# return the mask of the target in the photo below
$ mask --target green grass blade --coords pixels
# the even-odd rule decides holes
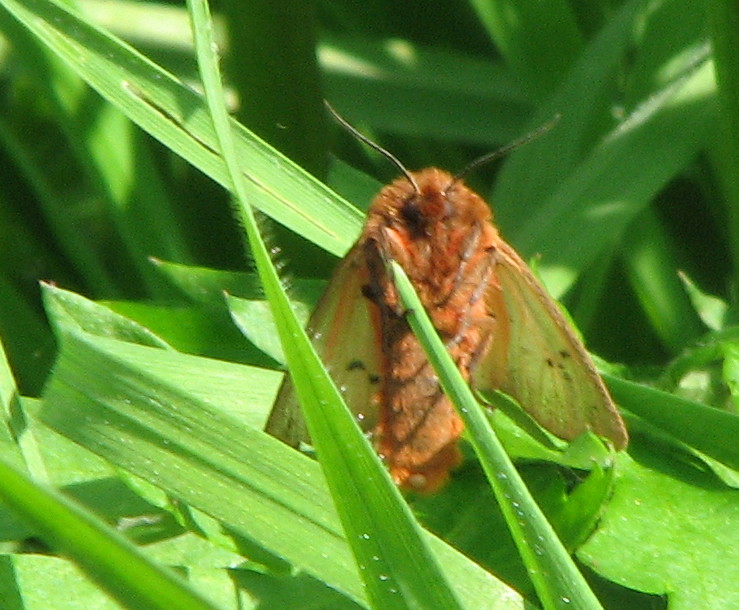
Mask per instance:
[[[241,103],[236,115],[239,120],[315,176],[324,177],[328,169],[327,132],[328,120],[323,111],[323,92],[315,50],[318,29],[317,16],[318,7],[312,2],[298,1],[276,3],[271,0],[251,0],[246,11],[241,0],[228,0],[219,7],[229,26],[229,54],[225,65],[228,81],[237,89]]]
[[[18,391],[2,342],[0,342],[0,458],[7,464],[11,464],[16,468],[28,467],[28,457],[22,453],[17,433],[18,427],[18,417],[22,415]],[[35,446],[32,445],[33,455],[37,455],[35,451]],[[39,461],[38,465],[41,469],[44,465]]]
[[[464,53],[390,40],[378,46],[377,41],[350,36],[324,35],[318,51],[324,74],[327,97],[343,116],[361,116],[366,123],[383,132],[430,137],[477,144],[489,148],[497,147],[520,136],[529,120],[532,109],[516,81],[500,62],[471,56]],[[464,113],[450,113],[449,108],[466,108]]]
[[[80,507],[49,489],[43,488],[0,460],[0,497],[5,504],[17,511],[52,548],[69,556],[90,576],[123,604],[133,608],[170,610],[174,608],[185,610],[204,610],[215,608],[193,591],[179,578],[150,562],[128,541]]]
[[[603,377],[607,382],[615,400],[625,408],[680,440],[734,469],[739,470],[739,446],[736,441],[739,434],[739,417],[734,413],[702,404],[610,375],[604,374]]]
[[[704,330],[703,326],[675,270],[680,266],[676,259],[674,242],[664,230],[658,219],[654,210],[646,208],[624,238],[622,249],[626,272],[631,286],[641,303],[642,308],[649,318],[653,327],[665,346],[672,352],[677,352],[685,346],[697,340]]]
[[[673,78],[637,101],[626,118],[618,121],[614,118],[604,127],[604,116],[613,110],[613,82],[631,45],[635,20],[643,9],[643,2],[627,2],[587,48],[554,96],[537,110],[535,124],[542,125],[557,112],[563,117],[550,133],[515,152],[500,173],[493,200],[504,236],[525,257],[542,254],[541,274],[550,292],[557,298],[570,288],[580,272],[603,256],[613,256],[613,246],[666,184],[680,172],[710,140],[716,115],[715,84],[709,51],[705,44],[686,47],[680,55]]]
[[[104,259],[97,248],[78,236],[85,220],[79,217],[80,202],[86,196],[97,201],[111,227],[120,239],[121,256],[138,268],[137,279],[157,280],[146,256],[191,260],[181,227],[175,220],[170,199],[151,151],[145,144],[145,138],[118,109],[108,104],[92,104],[89,88],[68,64],[58,57],[41,40],[4,11],[0,15],[0,24],[44,98],[49,100],[53,108],[52,125],[44,126],[47,133],[53,131],[55,142],[53,152],[38,144],[38,138],[46,135],[32,132],[37,126],[9,123],[3,130],[4,139],[12,148],[14,155],[42,205],[43,212],[65,254],[71,258],[92,287],[101,293],[112,294],[126,283],[126,276],[111,279]],[[61,157],[65,162],[49,172],[49,162],[55,163]],[[157,281],[149,281],[146,287],[157,293]],[[60,206],[59,199],[70,200]]]
[[[285,560],[361,604],[367,604],[366,594],[319,464],[245,422],[244,411],[262,406],[262,416],[248,419],[261,427],[278,387],[281,375],[272,371],[193,356],[75,332],[64,337],[59,360],[45,393],[41,421],[73,441],[218,520],[228,531]],[[447,569],[467,607],[521,608],[522,600],[517,594],[447,544],[423,532],[439,563]],[[386,517],[380,527],[391,528],[393,523]]]
[[[521,0],[517,2],[494,0],[470,0],[470,3],[508,64],[511,72],[519,76],[522,86],[527,89],[533,98],[542,99],[558,84],[581,49],[583,42],[574,13],[569,3],[563,0],[555,0],[543,4],[534,0]],[[552,38],[558,41],[557,45],[551,45]]]
[[[240,173],[223,100],[223,93],[213,52],[212,28],[206,1],[189,0],[198,57],[206,95],[225,160],[229,168],[241,219],[245,227],[252,255],[273,313],[297,395],[304,410],[309,430],[344,529],[358,565],[369,599],[376,608],[452,608],[461,607],[450,585],[422,537],[421,530],[399,492],[391,482],[381,463],[344,404],[340,394],[319,360],[293,312],[259,231]]]
[[[739,266],[739,72],[735,61],[739,53],[739,7],[734,0],[715,0],[707,3],[707,7],[719,98],[722,109],[719,119],[722,123],[717,135],[717,148],[715,158],[727,202],[726,209],[729,225],[728,233],[734,269]]]
[[[405,273],[394,261],[391,265],[394,280],[405,307],[410,325],[422,344],[441,381],[444,390],[454,403],[470,434],[471,441],[490,483],[539,596],[545,608],[601,608],[600,604],[529,492],[496,436],[488,420],[440,339]]]
[[[2,0],[1,5],[48,46],[107,100],[142,128],[213,179],[226,186],[231,183],[221,156],[214,152],[218,147],[214,131],[203,99],[195,92],[130,47],[101,31],[51,0]],[[360,228],[361,214],[325,186],[236,122],[232,122],[241,170],[248,176],[250,191],[260,195],[254,199],[262,211],[330,252],[340,255],[345,253]]]

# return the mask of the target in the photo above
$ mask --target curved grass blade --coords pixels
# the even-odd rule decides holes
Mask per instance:
[[[204,0],[189,0],[199,65],[207,99],[224,158],[229,169],[238,212],[245,228],[256,267],[273,312],[296,392],[304,411],[307,424],[337,510],[372,605],[383,608],[453,608],[462,607],[447,579],[422,537],[421,530],[399,492],[390,480],[379,459],[344,404],[340,394],[325,370],[293,312],[261,236],[239,168],[224,104],[222,87],[213,51],[212,27],[207,4]]]
[[[207,610],[216,608],[192,590],[178,577],[149,561],[127,540],[83,509],[50,489],[45,489],[0,460],[0,499],[25,519],[52,548],[69,556],[91,577],[123,604],[133,608],[167,610],[173,608],[185,610]]]

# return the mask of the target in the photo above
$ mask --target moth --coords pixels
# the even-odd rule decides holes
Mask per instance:
[[[500,390],[512,396],[541,425],[556,436],[570,441],[588,429],[610,441],[617,450],[627,446],[627,431],[585,348],[557,306],[515,250],[501,238],[492,221],[491,207],[457,177],[434,167],[411,173],[385,151],[403,175],[382,189],[371,204],[362,233],[334,273],[309,323],[315,346],[359,422],[371,436],[394,481],[403,488],[429,493],[441,488],[462,459],[457,444],[464,427],[408,323],[386,263],[393,259],[404,269],[463,377],[479,390]],[[310,440],[288,379],[280,390],[265,430],[293,446]],[[376,147],[346,124],[358,138]]]

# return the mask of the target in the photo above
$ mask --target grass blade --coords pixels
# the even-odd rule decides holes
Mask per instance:
[[[452,608],[461,607],[443,572],[437,564],[421,535],[420,527],[344,404],[339,393],[319,360],[293,312],[260,234],[237,161],[223,99],[223,92],[213,52],[212,26],[206,1],[190,0],[188,5],[192,14],[197,53],[206,95],[225,161],[229,169],[240,217],[244,225],[257,270],[273,312],[298,398],[305,412],[306,420],[338,512],[362,576],[369,599],[376,607],[417,608]]]
[[[58,55],[102,96],[142,128],[210,177],[228,187],[230,180],[222,158],[214,152],[219,146],[203,99],[194,91],[127,45],[107,34],[50,0],[3,0],[0,4]],[[236,147],[241,171],[248,175],[249,191],[260,195],[254,199],[263,211],[283,224],[332,253],[341,255],[350,247],[352,237],[357,234],[361,220],[360,213],[313,177],[233,120]]]
[[[49,489],[45,489],[0,460],[0,499],[19,513],[52,548],[69,556],[106,590],[123,604],[133,608],[159,609],[206,610],[215,608],[193,591],[179,578],[146,559],[131,543],[85,510]]]
[[[434,328],[403,269],[393,261],[392,271],[398,291],[406,308],[410,325],[422,344],[440,379],[444,390],[454,403],[470,434],[471,440],[537,591],[545,608],[601,608],[600,604],[529,492],[496,436],[488,420],[458,370]]]

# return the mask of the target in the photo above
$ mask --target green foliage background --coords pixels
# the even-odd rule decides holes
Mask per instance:
[[[603,358],[610,387],[633,435],[629,451],[603,470],[574,449],[556,456],[526,442],[497,411],[494,423],[530,488],[606,608],[735,607],[739,604],[739,543],[737,378],[736,271],[739,260],[739,8],[727,1],[517,2],[481,0],[414,3],[263,1],[218,3],[216,22],[233,114],[251,130],[236,129],[237,153],[255,204],[268,217],[261,226],[305,316],[333,266],[358,235],[365,206],[394,170],[334,128],[322,111],[324,96],[365,133],[395,153],[410,169],[434,165],[454,170],[561,114],[555,129],[469,180],[491,202],[501,233],[526,258],[537,257],[536,269],[553,295],[564,301],[591,350]],[[183,5],[91,0],[61,6],[49,0],[0,0],[0,105],[0,334],[7,358],[0,375],[2,463],[31,475],[34,484],[1,472],[6,505],[0,513],[0,604],[3,608],[144,607],[351,607],[370,604],[319,466],[260,432],[281,378],[283,355],[224,187],[230,185],[202,96]],[[446,491],[431,498],[409,498],[433,555],[461,605],[473,608],[539,604],[479,467],[471,455]],[[159,566],[173,566],[199,594],[193,593]]]

